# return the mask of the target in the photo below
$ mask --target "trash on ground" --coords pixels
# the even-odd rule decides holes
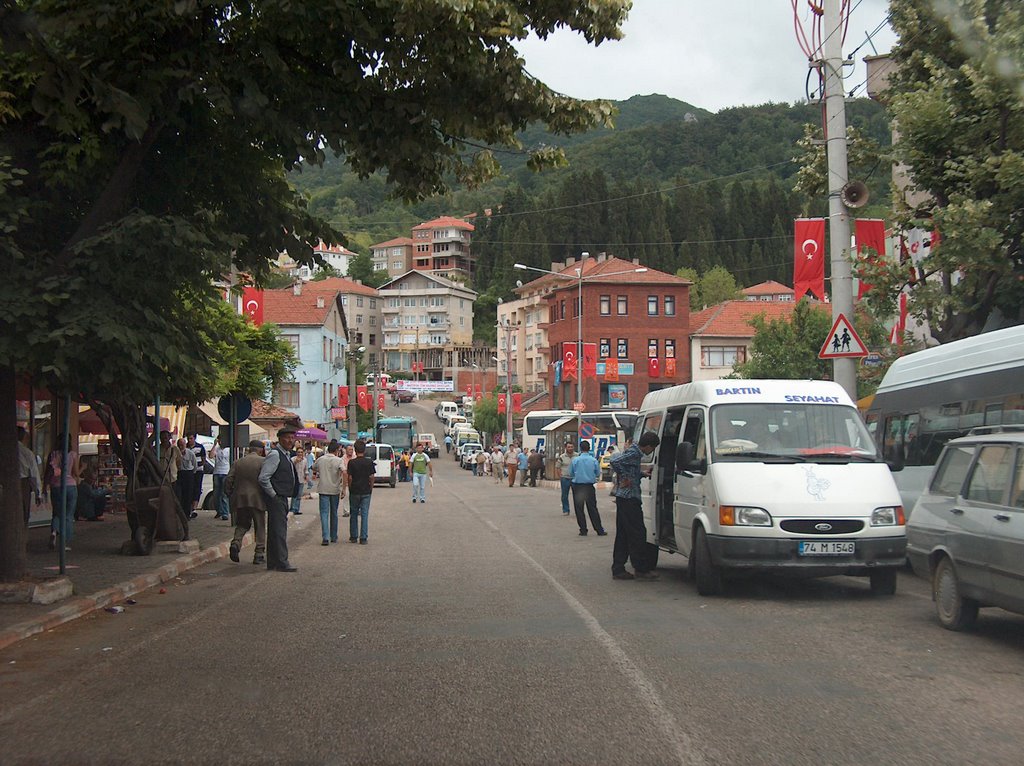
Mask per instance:
[[[113,647],[103,647],[102,650],[103,652],[107,652],[112,651]]]
[[[162,587],[158,590],[159,594],[166,594],[166,588]]]
[[[134,599],[129,598],[125,600],[125,604],[130,605],[136,605],[138,602]]]
[[[112,606],[105,608],[105,612],[106,611],[113,614],[119,614],[124,612],[125,608],[122,606]]]

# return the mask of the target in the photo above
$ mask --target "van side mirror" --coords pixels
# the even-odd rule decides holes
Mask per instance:
[[[705,470],[703,460],[695,460],[695,449],[693,444],[689,442],[683,441],[677,445],[676,454],[676,471],[685,474],[689,476],[693,473],[704,473]]]
[[[886,462],[891,472],[897,472],[902,471],[905,466],[903,451],[899,448],[894,446],[889,448],[889,453],[886,457]]]

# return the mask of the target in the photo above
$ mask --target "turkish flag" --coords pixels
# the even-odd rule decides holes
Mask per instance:
[[[906,323],[908,314],[907,305],[907,292],[901,292],[899,299],[899,313],[896,322],[891,331],[890,336],[890,343],[895,344],[902,345],[906,328]]]
[[[577,350],[575,342],[563,342],[562,367],[562,376],[564,380],[575,380],[577,376]]]
[[[465,395],[471,397],[473,396],[473,387],[472,383],[468,383],[470,384],[466,384],[465,391]]]
[[[504,393],[499,393],[497,399],[497,413],[506,413],[507,395]]]
[[[522,411],[522,393],[516,392],[512,394],[512,398],[513,412],[518,413]]]
[[[483,386],[481,383],[477,383],[479,384],[476,384],[476,394],[477,398],[482,396]]]
[[[475,402],[478,403],[482,402],[484,397],[482,392],[478,390],[475,395]]]
[[[667,358],[665,364],[665,377],[676,377],[676,358]]]
[[[584,378],[590,377],[596,379],[597,377],[596,367],[597,363],[597,344],[593,343],[585,343],[583,346],[583,372]]]
[[[377,395],[377,405],[378,411],[384,411],[386,405],[385,396],[384,392]]]
[[[339,386],[338,393],[338,407],[347,407],[349,403],[349,390],[348,386]]]
[[[605,379],[609,381],[618,381],[619,379],[618,359],[610,358],[605,361]]]
[[[357,387],[357,403],[359,407],[365,411],[370,411],[371,407],[371,401],[369,397],[367,386],[363,385]]]
[[[247,287],[243,289],[242,300],[243,312],[255,326],[261,326],[264,322],[264,291],[253,287]]]
[[[884,258],[886,252],[885,231],[884,221],[880,219],[856,219],[855,224],[855,238],[858,257],[871,263]],[[860,279],[858,291],[858,300],[871,289],[871,285]]]
[[[650,378],[655,378],[660,377],[660,365],[658,357],[652,357],[648,359],[648,374]]]
[[[809,291],[823,301],[825,296],[824,283],[824,219],[817,218],[813,219],[795,219],[794,257],[794,300],[798,300]]]

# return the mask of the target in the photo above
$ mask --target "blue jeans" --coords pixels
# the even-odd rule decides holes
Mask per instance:
[[[371,494],[364,495],[350,495],[350,539],[358,538],[366,540],[368,533],[368,517],[370,506]]]
[[[290,502],[289,511],[293,513],[300,513],[300,505],[302,497],[302,492],[301,487],[298,495],[291,498]]]
[[[338,538],[338,511],[340,499],[339,495],[331,495],[319,494],[319,509],[322,534],[322,540],[336,542]]]
[[[229,518],[228,498],[224,490],[224,486],[227,474],[213,474],[213,484],[214,498],[213,509],[218,517]]]
[[[571,480],[567,477],[562,476],[560,480],[561,498],[562,512],[566,515],[570,513],[569,498],[571,490]]]
[[[413,492],[412,497],[414,501],[418,499],[425,501],[425,487],[428,474],[424,473],[414,473],[412,474]]]
[[[74,531],[74,515],[77,504],[78,492],[78,485],[69,485],[62,487],[58,485],[50,488],[50,494],[53,513],[51,524],[51,531],[62,535],[62,544],[70,547]],[[62,498],[66,492],[66,507],[62,513],[61,506]],[[61,527],[61,521],[63,517],[63,531]]]

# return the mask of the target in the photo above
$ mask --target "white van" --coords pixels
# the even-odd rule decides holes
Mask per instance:
[[[449,417],[458,414],[458,407],[456,403],[452,401],[442,401],[437,406],[435,412],[437,416],[440,420],[444,421]]]
[[[455,432],[459,426],[467,425],[468,421],[467,418],[461,415],[456,414],[448,416],[444,419],[445,425],[445,431],[446,435],[455,436]]]
[[[648,393],[640,410],[634,440],[649,430],[661,437],[660,446],[644,460],[641,488],[643,511],[653,560],[659,549],[685,555],[700,595],[719,594],[725,572],[779,570],[811,576],[846,575],[869,576],[872,593],[894,594],[897,570],[905,562],[906,538],[905,513],[888,465],[882,460],[853,402],[839,384],[824,381],[774,380],[721,380],[696,382]]]
[[[464,444],[471,443],[480,443],[481,441],[478,431],[467,425],[462,425],[456,429],[452,435],[453,441],[453,447],[458,460],[459,450]]]
[[[397,456],[392,446],[387,444],[367,443],[365,456],[374,462],[375,470],[374,483],[386,483],[392,488],[396,488],[397,480]]]

